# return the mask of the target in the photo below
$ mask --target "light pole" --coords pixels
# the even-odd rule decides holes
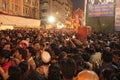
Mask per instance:
[[[84,3],[84,20],[83,25],[86,25],[86,17],[87,15],[86,16],[87,12],[86,14],[87,8],[87,2],[88,4],[87,0],[85,0]]]

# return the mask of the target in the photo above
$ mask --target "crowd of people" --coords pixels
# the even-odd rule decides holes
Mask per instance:
[[[44,29],[28,29],[18,28],[20,29],[6,30],[1,30],[0,33],[0,80],[120,80],[120,34],[118,33],[111,33],[107,34],[98,32],[94,32],[89,35],[88,34],[87,40],[83,41],[78,39],[77,35],[76,30],[72,29],[48,29],[50,30]]]

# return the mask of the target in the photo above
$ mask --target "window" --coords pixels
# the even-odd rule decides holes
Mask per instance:
[[[38,6],[38,2],[34,2],[36,3],[35,6]]]
[[[24,14],[28,15],[29,13],[29,7],[24,7]]]
[[[25,8],[25,13],[28,14],[28,8]]]
[[[18,11],[18,7],[19,6],[15,5],[15,11]]]
[[[33,1],[32,0],[32,5],[35,6],[35,2]]]
[[[38,1],[32,1],[33,6],[38,6]]]
[[[8,5],[4,2],[2,5],[3,9],[6,10],[7,6]]]
[[[12,4],[12,9],[11,9],[13,13],[14,11],[14,4]]]
[[[40,10],[44,13],[45,13],[49,10],[45,9]]]

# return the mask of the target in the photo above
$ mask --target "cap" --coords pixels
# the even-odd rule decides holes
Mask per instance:
[[[43,51],[42,55],[41,53],[41,58],[44,63],[46,63],[50,62],[51,58],[50,54],[46,51]]]

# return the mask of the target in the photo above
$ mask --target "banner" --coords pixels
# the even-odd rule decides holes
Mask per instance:
[[[88,0],[88,17],[95,17],[108,16],[114,16],[114,0]]]
[[[120,0],[116,0],[115,15],[115,29],[116,31],[120,31]]]

